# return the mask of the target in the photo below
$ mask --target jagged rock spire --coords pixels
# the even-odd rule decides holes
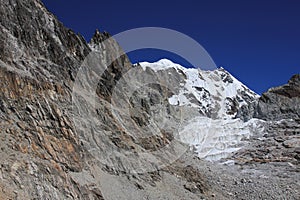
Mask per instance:
[[[91,39],[90,43],[93,44],[99,44],[108,38],[112,36],[107,32],[105,30],[102,34],[99,30],[100,29],[96,29],[94,34],[92,38]]]

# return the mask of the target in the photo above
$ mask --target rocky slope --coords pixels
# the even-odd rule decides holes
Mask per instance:
[[[213,72],[189,73],[194,70],[172,67],[162,71],[156,68],[157,64],[131,65],[125,54],[116,60],[111,60],[114,56],[122,54],[122,50],[108,34],[97,31],[89,44],[85,42],[83,38],[61,24],[44,6],[39,0],[0,0],[0,41],[0,171],[0,199],[173,199],[299,199],[299,153],[298,148],[299,124],[297,120],[266,126],[269,122],[259,120],[254,123],[255,127],[237,119],[243,106],[247,107],[245,116],[251,116],[252,111],[248,108],[258,97],[244,86],[232,77],[229,73],[222,69]],[[221,150],[208,155],[224,153],[224,146],[233,141],[242,141],[228,146],[233,148],[245,146],[230,158],[238,163],[234,166],[218,165],[202,160],[212,148]],[[222,132],[215,128],[205,144],[211,144],[202,149],[203,140],[199,137],[206,128],[198,129],[199,125],[209,123],[215,127],[221,127]],[[96,66],[104,67],[102,73],[98,74],[91,70],[83,70],[85,65],[90,66],[96,64],[89,61],[97,61]],[[258,116],[269,116],[265,110],[271,110],[274,106],[266,101]],[[272,150],[278,149],[263,162],[255,162]],[[89,94],[92,80],[97,80],[94,93]],[[294,80],[289,94],[295,94]],[[265,127],[271,127],[272,134],[266,134]],[[198,135],[187,135],[195,128]],[[248,137],[240,136],[241,127]],[[223,87],[215,90],[209,90],[219,84]],[[288,117],[286,108],[282,118]],[[270,148],[269,152],[264,152],[265,146]],[[256,141],[261,136],[268,139]],[[249,154],[251,162],[238,162],[249,159]],[[217,84],[207,88],[205,84]],[[259,99],[259,107],[265,101]],[[289,159],[278,159],[284,155]],[[218,99],[218,92],[224,94]],[[97,59],[86,60],[90,56]]]
[[[257,112],[255,115],[255,117],[267,120],[271,120],[290,119],[300,118],[300,75],[299,74],[292,76],[287,84],[279,87],[272,88],[263,94],[258,103]]]

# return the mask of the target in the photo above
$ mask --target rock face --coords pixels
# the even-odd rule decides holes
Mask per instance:
[[[63,80],[67,81],[71,79],[72,76],[71,71],[75,69],[76,64],[86,56],[90,50],[83,38],[79,35],[74,34],[74,32],[66,28],[51,14],[44,7],[40,1],[21,1],[13,0],[11,1],[1,1],[1,5],[0,9],[1,15],[1,34],[0,38],[2,51],[0,56],[2,61],[9,67],[20,72],[25,75],[34,77],[38,79],[49,78],[59,81]]]
[[[46,9],[40,1],[14,0],[9,1],[1,0],[0,11],[1,15],[0,22],[0,43],[1,47],[0,56],[0,78],[0,97],[1,107],[0,111],[1,125],[1,179],[0,184],[2,197],[13,199],[48,199],[93,198],[98,199],[102,196],[100,191],[88,185],[81,185],[70,176],[69,172],[81,172],[85,166],[85,160],[87,155],[74,128],[71,112],[72,101],[71,96],[73,83],[80,64],[89,53],[91,49],[81,36],[66,28],[50,13]],[[122,57],[107,68],[112,70],[114,66],[125,66],[126,58]],[[106,48],[108,53],[112,51],[117,52],[119,48],[115,49],[116,45],[111,44]],[[96,32],[95,38],[101,37],[106,38],[110,36]],[[114,76],[120,72],[115,71],[110,75]]]
[[[64,26],[49,12],[39,0],[0,0],[0,132],[0,199],[172,199],[272,199],[280,197],[298,199],[297,183],[299,174],[289,174],[283,178],[273,175],[272,168],[266,170],[266,174],[270,174],[270,179],[264,180],[255,175],[243,174],[240,169],[212,164],[201,160],[183,144],[179,142],[174,145],[185,149],[168,148],[175,142],[179,122],[186,122],[194,116],[208,117],[212,120],[219,117],[236,118],[240,106],[249,104],[258,97],[241,84],[233,91],[238,92],[219,100],[216,94],[196,84],[191,85],[188,70],[180,72],[173,68],[159,72],[153,68],[132,65],[117,43],[106,33],[96,32],[89,44],[83,38]],[[229,88],[236,80],[227,72],[221,69],[207,74],[221,84],[224,89]],[[276,138],[286,149],[297,149],[298,141],[296,137]],[[100,75],[91,71],[81,71],[84,64],[105,66],[105,70]],[[159,134],[152,134],[147,137],[138,137],[139,131],[150,128]],[[96,79],[95,96],[89,94],[89,83]],[[86,62],[86,58],[91,55],[99,58],[98,63]],[[179,108],[172,100],[186,97],[190,101],[179,101]],[[223,139],[228,143],[238,135],[234,134]],[[295,152],[288,155],[294,159],[299,158]],[[170,165],[157,165],[155,158],[162,162]],[[124,77],[134,81],[129,84],[124,81]],[[257,179],[256,183],[247,184],[251,179]],[[151,169],[138,173],[135,169]],[[121,55],[118,59],[110,61],[115,55]],[[78,81],[80,72],[84,79]],[[239,157],[245,157],[242,153],[238,152]],[[144,92],[146,86],[151,92]],[[298,166],[296,161],[292,160],[293,165]],[[152,120],[160,122],[154,125]],[[233,127],[236,132],[240,127]],[[144,81],[149,85],[143,86]],[[167,88],[168,84],[174,89]],[[164,149],[165,155],[160,154]],[[171,163],[165,162],[171,159]]]
[[[270,120],[291,119],[300,118],[300,75],[298,74],[292,77],[287,84],[279,87],[272,88],[262,95],[258,102],[257,110],[255,116],[256,117],[261,119]]]

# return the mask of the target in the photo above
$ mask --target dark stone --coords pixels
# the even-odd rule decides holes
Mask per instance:
[[[279,87],[271,88],[260,97],[256,110],[254,117],[267,120],[295,119],[300,118],[300,85],[299,83],[300,75],[298,74],[292,77],[287,84]]]

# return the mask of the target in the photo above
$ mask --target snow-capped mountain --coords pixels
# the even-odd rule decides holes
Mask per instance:
[[[237,117],[237,113],[242,106],[248,105],[258,100],[259,96],[244,85],[223,68],[220,68],[213,71],[205,71],[200,69],[190,68],[186,68],[167,59],[163,59],[155,63],[143,62],[136,64],[136,66],[141,66],[144,71],[153,70],[158,76],[162,76],[166,79],[166,74],[175,78],[178,73],[179,87],[174,85],[176,93],[171,95],[168,100],[171,105],[181,108],[186,114],[182,114],[184,119],[179,129],[179,136],[180,140],[194,147],[196,152],[200,158],[204,158],[208,160],[218,160],[226,157],[233,152],[238,150],[242,145],[241,139],[246,138],[255,133],[263,131],[262,121],[255,119],[245,122]]]
[[[170,104],[174,105],[185,106],[196,108],[199,112],[205,116],[216,119],[222,118],[226,119],[231,118],[235,118],[239,109],[244,105],[251,103],[259,98],[259,95],[252,91],[239,81],[223,68],[220,68],[213,71],[205,71],[200,69],[190,68],[186,68],[167,59],[163,59],[155,63],[143,62],[139,63],[144,70],[148,67],[157,72],[167,70],[170,75],[175,71],[183,76],[180,83],[179,93],[172,96],[169,99]]]

